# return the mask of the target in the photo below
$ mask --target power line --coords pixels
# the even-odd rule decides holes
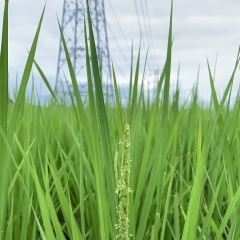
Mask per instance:
[[[142,43],[143,41],[143,46],[144,50],[146,48],[145,46],[144,39],[144,35],[142,35],[142,28],[140,19],[139,15],[140,16],[138,9],[138,4],[137,6],[136,0],[134,0],[134,4],[135,10],[137,17],[138,24],[140,31],[140,35],[143,40]],[[152,63],[152,65],[155,65],[154,61],[151,57],[150,60]],[[142,10],[143,12],[143,9]],[[144,13],[143,14],[144,16]]]
[[[128,66],[129,68],[130,66],[130,65],[128,61],[123,53],[122,49],[121,48],[118,43],[118,42],[114,34],[113,33],[113,32],[109,24],[107,24],[108,29],[112,35],[113,39],[115,42],[119,50],[119,52],[120,52],[122,57]]]
[[[127,47],[128,47],[128,50],[132,50],[131,49],[129,46],[123,31],[120,24],[118,20],[118,18],[116,14],[112,4],[111,1],[112,0],[109,0],[109,3],[114,16],[117,23],[118,27],[125,42]]]
[[[143,17],[142,16],[143,21],[143,25],[145,30],[145,34],[147,38],[148,43],[150,44],[150,39],[149,34],[148,30],[149,32],[148,26],[146,22],[146,18],[148,17],[145,16],[145,12],[143,6],[142,0],[140,2],[140,3],[142,15]],[[156,66],[155,63],[154,59],[151,57],[151,56],[150,54],[150,58],[154,66]]]
[[[150,24],[148,6],[147,0],[145,0],[145,6],[147,18],[147,20],[149,31],[151,43],[153,47],[153,51],[152,52],[157,66],[158,66],[156,54],[155,56],[155,50],[154,52],[155,48],[156,50],[153,38],[151,24]]]
[[[159,65],[158,64],[157,58],[155,54],[155,49],[152,32],[148,10],[148,5],[146,0],[145,2],[145,6],[143,6],[143,0],[141,0],[140,3],[141,3],[141,7],[143,15],[144,23],[145,25],[147,38],[151,47],[150,50],[150,59],[151,57],[153,64],[154,62],[155,69],[157,69]]]

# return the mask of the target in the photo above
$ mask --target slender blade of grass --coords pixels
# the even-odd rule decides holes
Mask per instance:
[[[59,175],[52,169],[50,165],[49,166],[50,170],[53,178],[56,189],[59,199],[61,207],[66,224],[67,229],[71,239],[77,239],[81,240],[83,239],[82,235],[76,225],[76,220],[73,215],[73,213],[71,210],[71,204],[65,195],[63,187],[59,178]]]
[[[115,98],[116,104],[116,108],[118,119],[119,132],[119,136],[122,136],[123,134],[124,128],[122,116],[121,111],[122,110],[121,99],[119,95],[119,92],[117,84],[116,76],[113,64],[112,66],[113,78],[114,84]]]
[[[203,224],[199,238],[200,239],[204,238],[205,232],[211,225],[212,216],[214,209],[215,206],[217,202],[217,199],[220,187],[222,180],[222,178],[223,174],[220,179],[219,183],[216,189],[217,190],[213,192],[214,196],[212,199],[209,209],[207,210],[207,214]]]
[[[239,208],[239,204],[238,204],[240,196],[240,187],[239,187],[231,200],[231,201],[228,206],[227,210],[222,220],[222,222],[217,232],[216,238],[214,239],[219,239],[226,228],[227,225],[230,218],[235,211],[235,214],[238,214]],[[236,209],[236,205],[238,205],[238,209]]]
[[[6,136],[7,134],[7,127],[8,105],[8,48],[8,1],[5,1],[4,10],[3,20],[2,35],[2,39],[0,57],[0,114],[0,126]],[[0,175],[0,187],[1,191],[0,198],[0,240],[5,238],[6,224],[7,218],[6,220],[7,208],[7,199],[8,199],[7,195],[9,180],[9,175],[8,173],[10,164],[6,157],[6,153],[3,139],[0,135],[0,161],[2,172]]]
[[[165,121],[168,115],[169,101],[169,93],[170,85],[171,67],[171,63],[172,45],[172,26],[173,8],[173,1],[171,1],[170,21],[169,27],[168,38],[168,40],[167,53],[165,75],[164,90],[163,95],[164,93],[163,100],[163,114],[162,116],[163,122]]]
[[[138,88],[139,71],[140,65],[140,48],[139,46],[138,56],[136,66],[134,78],[134,80],[131,97],[131,103],[129,115],[129,121],[130,125],[133,125],[133,119],[136,113],[137,105]]]
[[[29,78],[31,72],[37,46],[39,36],[42,23],[44,15],[45,10],[45,6],[44,6],[40,19],[34,38],[31,48],[29,52],[28,58],[26,63],[21,81],[21,83],[17,96],[14,106],[13,111],[9,125],[9,129],[8,133],[9,137],[12,137],[17,120],[19,112],[21,108],[25,94],[26,88]]]
[[[129,84],[128,99],[128,108],[130,112],[131,106],[130,108],[131,104],[132,94],[132,90],[133,74],[133,45],[132,43],[131,50],[131,60],[130,75]]]
[[[168,212],[170,211],[168,211],[170,203],[171,193],[172,186],[174,174],[173,173],[175,169],[175,167],[174,167],[171,172],[171,177],[170,182],[168,186],[167,196],[165,204],[166,204],[166,205],[163,218],[161,230],[161,240],[164,240],[165,239],[165,235],[167,220]]]
[[[43,219],[43,224],[45,228],[46,238],[49,239],[55,239],[53,231],[50,220],[49,213],[47,206],[48,206],[45,199],[45,195],[43,190],[40,184],[39,179],[35,168],[30,165],[30,160],[26,153],[22,147],[16,135],[14,135],[15,139],[20,150],[26,162],[29,163],[29,169],[36,187],[38,197],[39,205],[41,210],[41,214]]]
[[[51,86],[48,80],[47,79],[47,78],[44,73],[40,67],[35,60],[34,63],[36,67],[44,82],[50,92],[55,100],[57,101],[57,99],[53,90],[51,87]]]
[[[105,186],[106,176],[103,174],[104,170],[103,171],[105,162],[101,160],[102,152],[99,142],[101,138],[101,134],[100,130],[98,126],[98,113],[96,104],[97,100],[94,95],[93,76],[91,69],[91,63],[89,49],[88,44],[86,24],[84,24],[85,47],[86,49],[86,65],[87,73],[89,100],[89,104],[91,117],[92,129],[95,136],[94,139],[95,143],[94,144],[95,148],[94,155],[95,153],[94,160],[94,168],[96,184],[96,187],[99,212],[100,233],[102,238],[106,238],[107,232],[110,230],[107,230],[108,223],[107,222],[108,216],[110,216],[109,208],[105,204],[107,200],[107,194],[105,195],[106,190]]]
[[[186,240],[191,239],[193,240],[196,239],[196,235],[197,223],[199,213],[200,205],[200,201],[202,190],[204,180],[205,162],[205,156],[203,153],[202,144],[201,139],[202,141],[202,136],[201,123],[199,123],[198,135],[198,139],[197,160],[197,167],[191,194],[184,226],[182,240]]]
[[[89,4],[87,0],[87,7],[88,27],[90,44],[91,60],[93,72],[93,76],[95,85],[96,93],[96,101],[98,117],[100,133],[103,149],[104,157],[104,161],[106,172],[107,192],[110,209],[112,221],[113,224],[116,223],[116,199],[111,196],[114,190],[114,184],[115,180],[113,164],[113,154],[111,148],[110,140],[108,123],[105,106],[104,101],[102,85],[102,81],[101,79],[99,66],[98,59],[93,31],[91,18],[90,13]]]
[[[227,86],[225,90],[221,101],[219,105],[216,92],[214,85],[213,79],[210,68],[209,63],[208,64],[208,69],[210,82],[212,94],[212,98],[214,105],[215,110],[217,114],[216,121],[215,121],[221,131],[222,131],[227,123],[224,122],[222,114],[225,101],[233,83],[235,73],[240,60],[240,47],[237,56],[237,58],[234,69],[231,76]],[[225,162],[229,172],[229,176],[230,180],[231,183],[229,187],[232,193],[236,190],[236,183],[234,177],[234,170],[231,161],[230,162],[231,156],[230,151],[229,144],[226,137],[225,136],[224,145],[224,150],[223,152],[226,157],[225,156],[226,161]]]

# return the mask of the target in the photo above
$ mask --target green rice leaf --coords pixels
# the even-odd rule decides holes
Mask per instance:
[[[12,115],[9,126],[9,136],[11,137],[14,131],[15,125],[17,121],[18,116],[25,94],[26,88],[29,78],[31,72],[35,54],[37,46],[37,44],[40,32],[41,26],[42,23],[45,10],[45,5],[37,28],[37,29],[31,48],[29,52],[28,58],[26,63],[21,81],[21,82],[17,96],[14,106]]]
[[[5,1],[3,18],[2,37],[0,55],[0,114],[0,126],[4,134],[7,135],[7,127],[8,105],[8,100],[9,102],[8,95],[8,1]],[[10,163],[7,161],[5,148],[3,139],[0,135],[0,160],[2,172],[0,176],[0,187],[1,191],[0,198],[0,240],[5,238],[6,221],[7,211],[7,195],[9,180],[9,176],[7,172],[8,168],[9,170]]]
[[[93,31],[91,18],[90,15],[90,11],[89,6],[87,0],[87,7],[88,27],[90,44],[91,60],[91,64],[93,72],[93,77],[95,85],[96,95],[96,107],[97,109],[100,137],[103,149],[104,159],[104,165],[106,170],[106,174],[107,192],[109,204],[111,215],[112,223],[115,224],[116,222],[116,198],[111,197],[114,191],[115,179],[114,175],[113,160],[113,153],[111,149],[109,130],[108,123],[104,101],[102,85],[102,80],[100,74],[101,69],[99,67],[98,59]]]
[[[196,231],[198,224],[197,220],[198,220],[199,211],[200,207],[200,202],[203,184],[204,180],[205,164],[205,158],[204,151],[202,148],[202,136],[201,121],[199,124],[198,134],[198,138],[197,159],[197,167],[196,172],[192,189],[189,203],[187,213],[184,227],[183,232],[182,240],[193,239],[191,240],[197,239],[196,236]]]

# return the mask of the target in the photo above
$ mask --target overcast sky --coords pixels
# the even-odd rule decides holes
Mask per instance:
[[[173,31],[174,39],[172,59],[172,68],[171,87],[175,87],[177,76],[177,69],[180,61],[180,83],[183,95],[187,95],[196,81],[198,66],[200,66],[199,89],[200,96],[205,99],[209,98],[210,90],[207,69],[207,58],[213,71],[216,57],[218,54],[215,83],[218,93],[221,94],[228,81],[234,67],[240,40],[240,0],[234,0],[204,0],[200,1],[184,0],[178,0],[174,2],[173,17]],[[119,83],[127,81],[130,72],[129,65],[131,56],[130,48],[133,41],[135,61],[141,38],[142,63],[144,62],[147,49],[149,47],[149,57],[148,72],[149,80],[153,75],[153,71],[162,69],[166,57],[167,41],[169,23],[170,1],[144,0],[105,0],[105,8],[110,54],[116,70],[117,78]],[[9,67],[11,88],[14,88],[16,75],[21,79],[22,74],[27,57],[27,52],[30,48],[44,4],[46,0],[10,0],[9,9]],[[48,0],[35,58],[54,87],[55,82],[59,44],[59,33],[56,14],[61,20],[63,0]],[[47,92],[37,71],[33,69],[34,78],[39,92],[46,94]],[[238,68],[235,79],[233,95],[237,92],[240,81],[240,72]],[[2,20],[4,1],[0,2],[0,15]]]

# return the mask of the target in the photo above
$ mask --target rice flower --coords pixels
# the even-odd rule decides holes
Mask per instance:
[[[119,178],[117,187],[116,192],[118,194],[119,202],[118,208],[119,222],[116,226],[118,230],[119,234],[116,237],[122,240],[128,240],[129,238],[128,227],[129,229],[129,217],[128,219],[129,211],[129,194],[131,191],[129,187],[130,165],[130,128],[128,124],[126,124],[125,127],[124,134],[124,138],[122,143],[123,145],[123,150],[121,163],[120,174],[120,178]]]

